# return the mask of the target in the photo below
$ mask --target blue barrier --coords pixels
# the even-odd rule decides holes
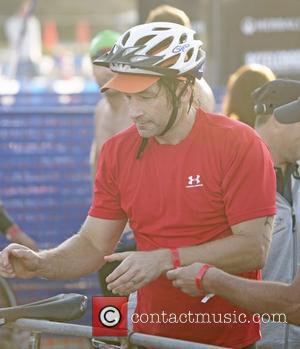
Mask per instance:
[[[47,106],[72,106],[91,105],[95,105],[100,98],[100,93],[98,92],[89,93],[69,94],[60,94],[48,92],[42,93],[36,93],[22,92],[17,94],[7,95],[0,95],[0,108],[7,107],[14,108],[18,106],[22,107]]]
[[[78,96],[72,99],[71,103],[62,106],[54,103],[56,95],[43,96],[43,103],[29,107],[21,104],[29,101],[22,95],[17,103],[10,106],[5,105],[0,106],[0,196],[8,211],[18,224],[36,240],[42,249],[54,247],[78,231],[86,216],[91,200],[91,183],[89,163],[89,152],[93,134],[93,111],[96,100],[94,96]],[[13,287],[16,291],[20,303],[26,303],[39,298],[48,297],[64,291],[82,293],[90,296],[100,293],[97,278],[94,274],[84,278],[69,281],[21,280],[12,280]],[[81,322],[90,324],[91,314],[90,310]],[[8,242],[1,235],[0,240],[0,248],[4,247]]]

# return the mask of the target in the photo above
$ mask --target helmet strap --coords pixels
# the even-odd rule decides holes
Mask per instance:
[[[141,139],[141,143],[140,143],[136,157],[136,159],[140,159],[141,156],[144,151],[146,146],[148,142],[148,138],[144,138],[144,137]]]
[[[165,134],[173,125],[175,123],[178,112],[179,107],[181,98],[184,93],[191,82],[190,78],[185,81],[185,83],[178,96],[176,95],[176,91],[171,90],[168,86],[170,92],[172,96],[172,103],[173,107],[172,112],[170,116],[169,120],[164,130],[159,136],[161,136]],[[189,108],[190,110],[190,105]]]
[[[167,85],[166,85],[172,97],[172,106],[173,104],[172,112],[169,119],[167,124],[164,130],[159,136],[161,136],[165,134],[174,124],[177,116],[180,102],[182,96],[186,90],[187,88],[194,80],[193,78],[188,78],[185,82],[185,83],[178,96],[176,95],[176,91],[172,89]],[[136,157],[136,159],[140,159],[141,156],[145,149],[148,142],[148,138],[142,138]],[[193,96],[191,96],[189,103],[189,109],[187,110],[190,110],[192,103]]]

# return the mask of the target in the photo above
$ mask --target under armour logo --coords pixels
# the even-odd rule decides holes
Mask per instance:
[[[188,185],[185,187],[187,188],[203,186],[203,185],[200,180],[200,175],[195,175],[197,176],[189,176],[188,179]]]

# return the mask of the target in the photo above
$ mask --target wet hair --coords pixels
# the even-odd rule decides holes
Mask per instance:
[[[239,120],[244,123],[248,124],[249,126],[254,127],[256,116],[254,112],[254,102],[251,96],[251,94],[255,89],[276,78],[274,74],[267,66],[256,64],[252,64],[248,65],[245,65],[236,70],[230,77],[227,84],[227,93],[223,102],[222,112],[231,118]]]

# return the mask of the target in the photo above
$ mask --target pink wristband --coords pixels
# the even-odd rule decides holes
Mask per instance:
[[[174,268],[179,268],[181,266],[180,262],[180,258],[178,249],[176,248],[171,248],[170,251],[171,251],[172,263]]]
[[[203,277],[207,271],[207,270],[212,266],[208,264],[204,264],[198,271],[196,276],[195,278],[195,282],[196,286],[199,290],[203,291],[203,289],[201,281]]]
[[[18,235],[21,231],[20,227],[18,225],[14,224],[8,228],[5,233],[7,234],[5,235],[8,235],[12,237],[13,236]]]

